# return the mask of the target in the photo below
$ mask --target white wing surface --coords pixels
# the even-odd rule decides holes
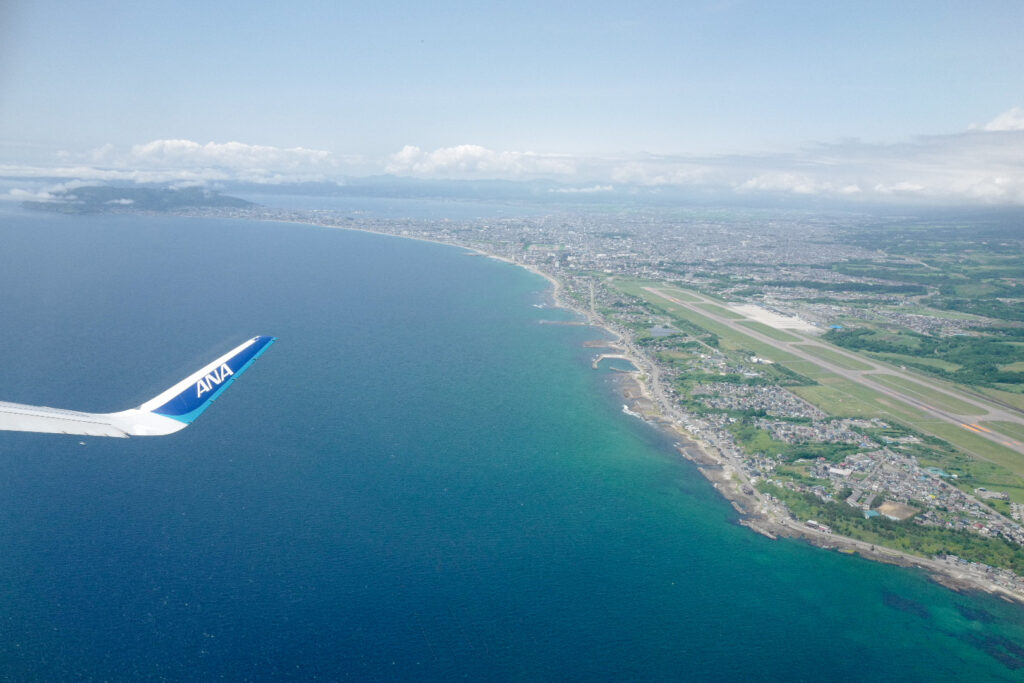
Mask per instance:
[[[193,421],[240,375],[275,341],[275,337],[259,336],[248,340],[223,356],[215,360],[139,407],[115,413],[89,413],[46,407],[0,402],[0,430],[39,432],[97,436],[120,437],[170,434],[185,428]]]

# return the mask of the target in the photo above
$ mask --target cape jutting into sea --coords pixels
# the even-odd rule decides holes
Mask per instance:
[[[0,399],[99,412],[132,407],[248,336],[272,333],[280,341],[193,426],[175,436],[121,440],[0,432],[0,680],[510,679],[515,680],[1021,680],[1024,611],[990,596],[954,594],[920,574],[783,540],[774,542],[736,525],[736,513],[661,433],[622,412],[613,373],[592,371],[584,342],[602,334],[593,328],[538,324],[568,314],[535,306],[548,298],[546,281],[516,267],[449,247],[363,233],[278,223],[148,216],[68,216],[0,208],[0,318],[4,326],[0,364]]]

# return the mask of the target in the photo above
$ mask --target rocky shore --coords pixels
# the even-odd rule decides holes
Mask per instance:
[[[926,558],[813,528],[793,518],[785,506],[762,495],[747,478],[740,467],[683,428],[684,417],[666,392],[656,364],[631,338],[628,331],[611,324],[591,308],[585,308],[563,296],[564,288],[557,278],[536,268],[499,257],[493,257],[526,268],[551,282],[554,305],[572,311],[589,324],[607,331],[614,339],[600,342],[601,347],[615,350],[614,356],[627,359],[637,370],[621,385],[628,411],[672,435],[681,455],[696,464],[698,469],[733,506],[741,516],[737,523],[773,540],[783,537],[803,540],[821,548],[859,556],[875,561],[923,570],[937,583],[957,591],[982,591],[1024,605],[1024,592],[993,581],[990,568],[953,559]],[[587,346],[597,346],[599,342],[590,342]]]

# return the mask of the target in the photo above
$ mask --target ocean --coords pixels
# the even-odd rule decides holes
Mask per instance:
[[[593,328],[540,324],[569,314],[535,306],[548,300],[547,282],[524,270],[452,247],[307,225],[153,216],[66,216],[32,213],[0,204],[0,399],[98,412],[135,406],[247,337],[270,333],[280,340],[192,426],[174,436],[120,440],[0,432],[0,680],[786,680],[1022,680],[1024,672],[1024,609],[983,594],[954,594],[921,574],[784,540],[772,541],[737,525],[737,515],[662,433],[622,412],[614,372],[591,370]]]

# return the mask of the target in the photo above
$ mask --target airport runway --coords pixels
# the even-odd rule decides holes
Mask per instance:
[[[780,330],[799,339],[795,341],[782,341],[740,324],[738,320],[721,316],[699,304],[722,305],[689,289],[686,295],[699,300],[694,302],[684,301],[657,287],[644,287],[645,290],[672,303],[708,318],[741,334],[789,353],[837,375],[868,387],[884,395],[915,407],[930,416],[961,428],[1024,455],[1024,443],[1005,435],[994,432],[978,423],[982,421],[1005,421],[1024,426],[1024,415],[1019,411],[971,396],[955,393],[919,375],[911,375],[899,369],[850,352],[833,345],[827,345],[812,337],[793,329]],[[958,416],[931,405],[927,402],[880,382],[872,376],[879,374],[894,376],[943,394],[971,406],[978,414]],[[850,362],[870,367],[863,370],[844,368],[822,357],[808,352],[804,347],[818,347],[831,354],[846,357]]]

